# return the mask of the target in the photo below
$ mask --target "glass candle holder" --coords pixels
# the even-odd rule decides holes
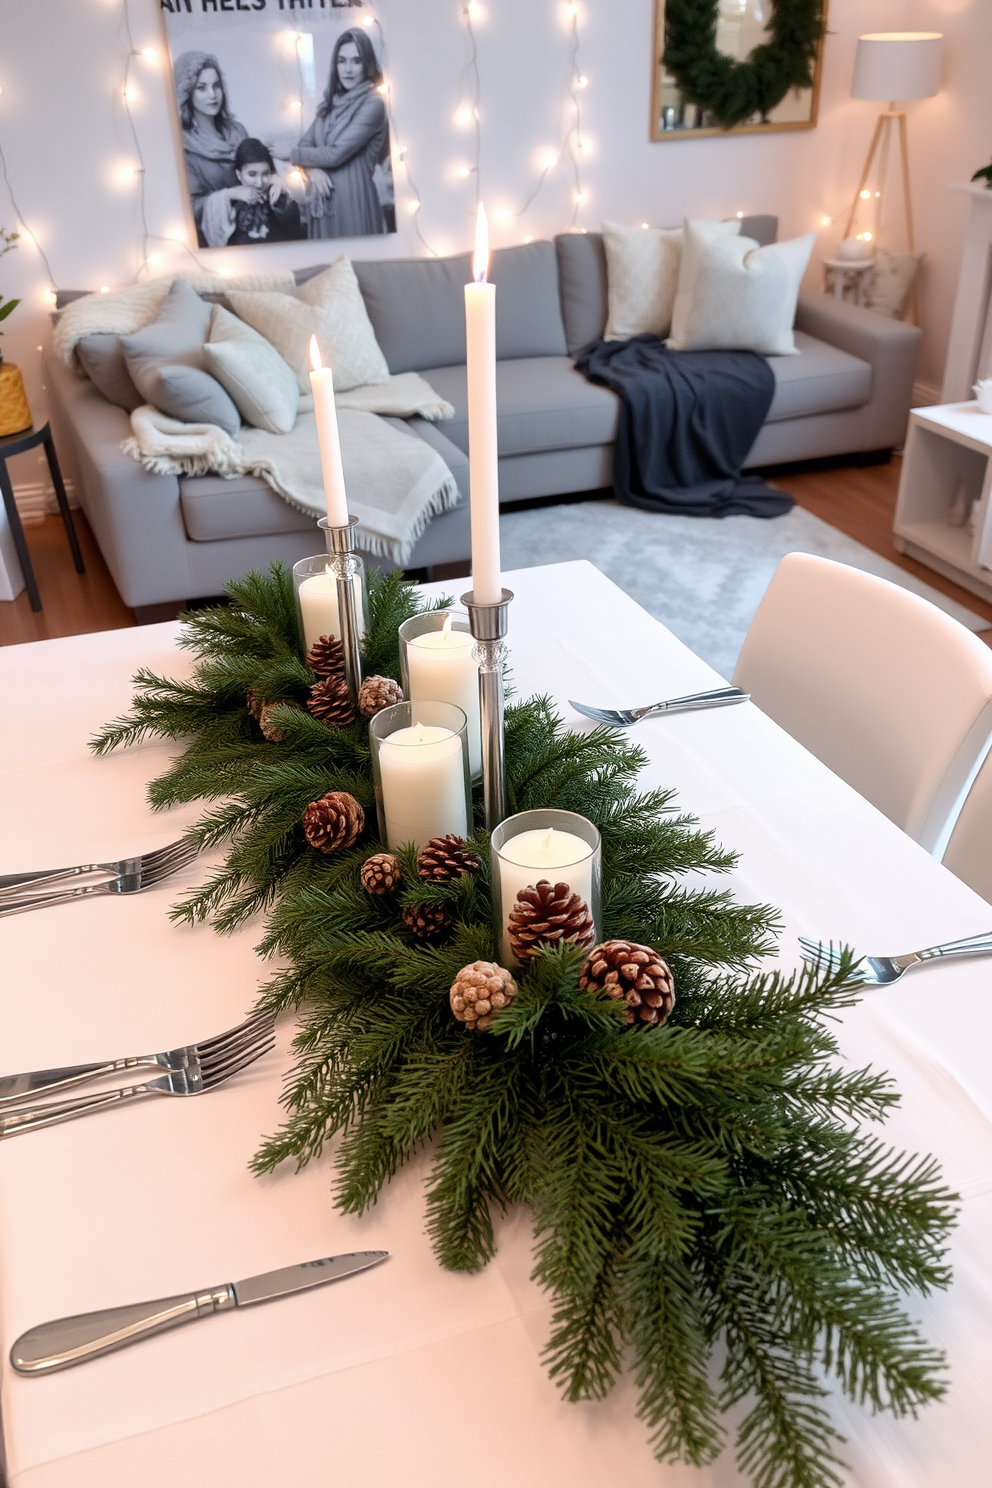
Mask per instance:
[[[380,841],[391,850],[411,842],[419,849],[436,836],[452,834],[467,838],[471,832],[472,814],[466,715],[463,710],[449,703],[423,700],[401,702],[379,712],[369,725]]]
[[[297,561],[292,571],[301,631],[305,653],[320,636],[334,636],[340,640],[342,635],[338,603],[337,580],[333,565],[335,560],[327,551]],[[359,637],[365,634],[367,623],[364,561],[356,554],[348,554],[349,560],[355,566],[352,577]]]
[[[601,839],[598,829],[587,819],[575,813],[553,809],[537,809],[511,816],[497,826],[491,837],[493,911],[504,963],[509,967],[518,965],[507,934],[508,920],[519,892],[545,879],[553,884],[564,883],[586,903],[592,917],[596,943],[601,936]]]
[[[414,616],[402,623],[399,628],[401,682],[405,697],[411,701],[430,700],[449,702],[462,709],[467,718],[470,770],[473,779],[478,779],[482,772],[482,760],[478,661],[474,654],[475,645],[467,618],[454,616],[450,610],[431,611]]]

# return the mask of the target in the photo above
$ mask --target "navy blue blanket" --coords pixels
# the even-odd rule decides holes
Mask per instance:
[[[614,491],[621,502],[652,511],[719,518],[734,513],[773,518],[795,505],[791,497],[767,485],[760,477],[741,475],[741,467],[765,419],[774,393],[775,379],[766,357],[747,351],[670,351],[656,336],[640,335],[625,341],[597,341],[576,359],[575,366],[592,382],[611,388],[620,398],[620,416],[614,456]]]

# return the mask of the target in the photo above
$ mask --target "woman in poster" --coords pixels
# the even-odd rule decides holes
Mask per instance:
[[[225,206],[229,214],[233,201],[251,201],[254,195],[241,184],[235,166],[235,152],[249,132],[230,113],[223,76],[216,57],[201,51],[186,51],[173,64],[188,182],[199,246],[222,246],[217,242],[210,242],[204,223],[205,210],[209,219]]]
[[[388,158],[388,119],[382,96],[377,91],[383,76],[371,41],[365,31],[356,27],[340,34],[333,51],[327,87],[314,122],[292,154],[293,163],[303,168],[307,176],[306,213],[309,238],[352,237],[386,233],[386,222],[373,177],[377,165]]]

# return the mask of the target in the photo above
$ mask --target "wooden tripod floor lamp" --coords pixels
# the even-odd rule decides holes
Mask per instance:
[[[850,237],[859,203],[874,200],[874,240],[877,244],[882,218],[883,197],[893,126],[897,129],[901,161],[906,233],[909,251],[915,251],[911,198],[906,113],[896,107],[896,101],[905,102],[933,96],[939,91],[942,34],[930,32],[895,32],[869,34],[859,37],[851,93],[854,98],[889,103],[879,115],[861,178],[849,212],[844,237]],[[877,186],[871,191],[867,185],[877,155],[878,161]]]

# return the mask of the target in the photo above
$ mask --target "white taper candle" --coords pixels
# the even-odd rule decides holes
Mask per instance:
[[[472,578],[475,603],[497,604],[501,597],[497,431],[495,286],[487,281],[489,255],[487,218],[480,202],[473,264],[474,282],[465,285]]]
[[[311,365],[310,382],[314,399],[314,406],[328,523],[333,526],[347,526],[349,518],[333,387],[333,373],[331,368],[323,366],[316,336],[311,336],[309,349]]]

